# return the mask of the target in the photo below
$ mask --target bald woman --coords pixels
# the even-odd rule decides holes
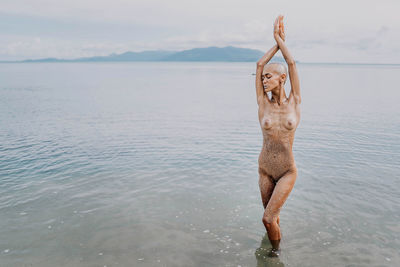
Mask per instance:
[[[263,137],[263,144],[261,152],[259,156],[259,184],[264,211],[262,221],[265,227],[272,246],[272,256],[278,256],[281,233],[279,223],[279,218],[280,210],[292,189],[295,183],[297,175],[297,170],[292,150],[295,132],[300,120],[300,103],[301,101],[299,80],[295,62],[288,49],[285,44],[285,35],[283,25],[283,17],[279,16],[275,21],[274,26],[274,37],[276,44],[257,62],[256,81],[257,102],[259,107],[258,111],[258,115]],[[278,63],[268,63],[270,60],[279,49],[280,49],[285,60],[288,65],[291,90],[288,98],[285,93],[284,85],[288,75],[285,65]],[[266,94],[271,91],[271,98]]]

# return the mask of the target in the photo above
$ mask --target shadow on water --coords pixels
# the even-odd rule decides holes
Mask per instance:
[[[257,262],[257,267],[261,267],[280,266],[284,267],[284,263],[282,263],[277,255],[271,256],[272,250],[272,246],[268,238],[267,232],[261,241],[260,247],[256,249],[255,254],[255,255]]]

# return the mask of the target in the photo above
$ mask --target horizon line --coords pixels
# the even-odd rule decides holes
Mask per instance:
[[[63,59],[51,58],[50,59],[54,59],[59,60],[54,62],[48,61],[36,61],[38,60],[49,59],[49,58],[45,58],[41,59],[33,60],[27,59],[29,60],[11,61],[1,61],[0,59],[0,64],[37,64],[60,63],[65,64],[76,63],[128,63],[137,62],[142,63],[146,62],[153,63],[153,62],[160,63],[160,62],[171,63],[181,62],[190,63],[249,63],[253,62],[256,63],[256,61],[201,61],[195,60],[197,61],[182,60],[170,61],[156,60],[152,61],[148,60],[138,61],[140,60],[130,61],[73,61],[76,59],[67,60]],[[376,63],[370,62],[366,63],[354,62],[308,62],[300,61],[296,60],[296,64],[315,65],[377,65],[396,66],[400,66],[400,63]]]
[[[230,45],[227,46],[220,46],[197,47],[188,49],[180,50],[143,50],[138,52],[134,51],[127,51],[119,53],[113,52],[107,55],[103,56],[96,56],[77,57],[69,59],[53,57],[49,57],[34,59],[8,60],[0,60],[0,63],[94,63],[117,62],[232,62],[254,62],[252,61],[231,61],[227,60],[215,61],[189,60],[160,60],[162,59],[154,60],[107,60],[91,61],[86,59],[101,57],[99,58],[105,57],[104,58],[115,55],[122,55],[126,53],[134,53],[157,52],[167,52],[178,53],[192,50],[197,49],[218,48],[222,49],[227,48],[235,48],[242,49],[255,50],[264,53],[260,49],[250,48],[237,47]],[[400,63],[379,63],[369,62],[365,63],[357,62],[305,62],[297,60],[296,59],[296,63],[303,64],[326,64],[335,65],[333,64],[342,65],[384,65],[393,66],[400,65]],[[283,57],[279,56],[273,56],[278,57],[283,59]]]

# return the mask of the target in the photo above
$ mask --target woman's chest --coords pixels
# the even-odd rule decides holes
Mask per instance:
[[[267,107],[259,110],[259,116],[260,126],[265,130],[283,130],[290,131],[296,129],[300,119],[300,112],[295,106],[291,106],[287,105],[288,106],[281,106],[277,108],[271,107]]]

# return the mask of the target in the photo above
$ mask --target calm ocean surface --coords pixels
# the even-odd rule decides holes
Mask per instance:
[[[299,174],[294,188],[281,212],[282,252],[279,258],[265,257],[270,246],[261,220],[263,212],[258,185],[257,159],[262,145],[261,131],[258,123],[254,81],[255,63],[44,63],[40,64],[0,64],[0,266],[310,266],[400,266],[400,107],[400,66],[322,65],[298,64],[302,90],[302,119],[296,133],[294,152]]]

